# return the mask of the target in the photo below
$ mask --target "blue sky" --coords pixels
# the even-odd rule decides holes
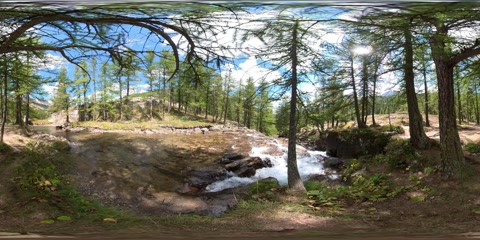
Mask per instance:
[[[235,64],[227,64],[223,66],[221,70],[224,76],[230,71],[234,79],[245,82],[250,76],[259,81],[263,76],[268,81],[279,78],[281,74],[280,72],[271,72],[267,67],[258,65],[262,61],[252,56],[246,55],[244,51],[234,51],[231,56]],[[152,49],[155,47],[158,52],[165,48],[170,48],[161,42],[157,38],[153,37],[145,41],[147,32],[136,27],[132,27],[129,36],[126,36],[129,48],[138,49]],[[322,20],[334,17],[348,19],[353,19],[354,11],[345,11],[329,7],[322,9],[322,12],[311,11],[310,15],[306,15],[301,17],[313,17]],[[323,31],[322,41],[333,43],[339,43],[344,35],[344,31],[323,23],[316,25],[318,31]],[[268,9],[262,12],[245,13],[241,16],[243,27],[251,28],[258,27],[254,23],[248,22],[248,20],[266,18],[274,18],[279,12]],[[234,38],[234,30],[228,30],[217,34],[218,45],[233,46]],[[61,64],[58,63],[59,53],[50,53],[55,59],[54,66],[58,67],[62,65],[67,66],[69,77],[73,79],[73,74],[75,70],[75,66],[65,61]],[[258,40],[252,38],[243,43],[242,48],[245,50],[251,47],[258,47],[264,45]],[[302,86],[305,91],[313,91],[316,86],[306,83]],[[172,39],[176,42],[181,42],[181,35],[174,34]],[[298,9],[286,11],[282,14],[292,14],[294,15],[298,13]],[[44,87],[50,92],[54,89],[53,85]],[[139,72],[137,77],[144,78],[143,74]],[[228,12],[224,12],[223,15],[228,18],[229,16]],[[180,44],[179,48],[186,48],[185,44]],[[320,52],[321,50],[319,46],[315,46]],[[44,39],[44,41],[48,41],[52,39]],[[97,59],[99,63],[103,59]],[[52,77],[54,75],[44,75]],[[314,44],[319,45],[315,41]]]

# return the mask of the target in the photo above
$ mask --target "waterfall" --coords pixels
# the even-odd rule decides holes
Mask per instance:
[[[268,168],[257,169],[256,174],[252,177],[246,178],[235,176],[233,173],[229,173],[229,178],[212,183],[206,187],[206,191],[213,192],[217,192],[226,189],[248,184],[270,177],[276,178],[281,185],[284,185],[288,183],[287,167],[287,147],[274,139],[270,139],[266,144],[260,144],[252,143],[252,149],[250,153],[250,157],[259,157],[264,160],[270,160],[272,167]],[[309,176],[316,175],[324,175],[325,173],[322,161],[327,156],[325,151],[311,151],[297,145],[297,164],[302,179],[307,180]],[[336,176],[328,176],[332,178]],[[270,154],[273,152],[277,154]]]

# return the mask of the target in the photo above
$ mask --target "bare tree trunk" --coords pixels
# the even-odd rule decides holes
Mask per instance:
[[[373,80],[373,85],[372,104],[372,125],[375,126],[376,126],[375,116],[376,104],[376,91],[378,68],[380,63],[378,62],[380,61],[378,56],[376,56],[375,59],[374,71]]]
[[[22,94],[18,94],[17,92],[16,99],[16,119],[15,124],[22,126],[23,126],[22,111]]]
[[[415,91],[414,79],[413,62],[413,52],[412,37],[410,29],[405,29],[405,53],[404,76],[405,86],[407,98],[409,121],[410,141],[415,148],[422,149],[426,149],[428,146],[428,139],[423,128],[423,121],[422,116],[418,107],[418,103]]]
[[[120,105],[119,110],[119,120],[121,121],[123,118],[123,104],[122,89],[123,91],[122,86],[122,82],[120,78],[119,81],[119,101]]]
[[[2,122],[0,132],[0,142],[4,143],[3,142],[4,135],[6,122],[7,121],[8,107],[7,100],[8,102],[8,77],[7,62],[5,58],[4,66],[3,93],[3,105],[2,118]],[[5,53],[4,56],[6,56]]]
[[[477,88],[477,84],[478,83],[474,82],[474,86],[475,100],[475,113],[476,123],[477,125],[480,124],[480,117],[479,108],[478,97]]]
[[[362,83],[363,87],[362,96],[362,101],[361,116],[363,124],[366,126],[367,121],[368,95],[368,65],[366,56],[363,56],[362,59],[362,66],[363,64],[362,71]]]
[[[426,127],[430,127],[429,114],[429,100],[428,96],[427,79],[427,75],[426,70],[424,65],[423,71],[424,85],[425,96],[424,94],[425,104],[425,124]]]
[[[152,81],[150,81],[149,88],[149,104],[150,102],[149,111],[149,120],[152,120],[153,118],[153,85]]]
[[[360,115],[360,111],[359,107],[358,98],[356,87],[355,76],[353,64],[354,59],[351,56],[350,61],[351,78],[353,90],[354,104],[356,119],[358,128],[365,128],[366,126],[363,122],[361,117]]]
[[[460,83],[457,79],[456,86],[457,84],[457,101],[458,113],[457,111],[458,117],[458,124],[461,125],[463,120],[462,113],[461,96],[460,87]]]

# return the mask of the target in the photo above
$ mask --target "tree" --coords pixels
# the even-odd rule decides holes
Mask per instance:
[[[280,14],[272,21],[258,20],[263,26],[251,31],[243,36],[244,40],[254,36],[261,40],[265,48],[257,47],[255,55],[263,60],[269,60],[272,66],[270,70],[281,71],[283,79],[279,79],[274,83],[284,87],[285,90],[290,89],[290,105],[288,139],[288,153],[287,160],[288,184],[291,189],[297,191],[306,191],[298,171],[296,153],[297,107],[297,87],[301,80],[310,70],[313,57],[315,53],[310,42],[316,40],[320,39],[313,29],[322,31],[314,28],[319,21],[314,21],[310,22],[304,19],[297,18],[288,14],[284,15]]]
[[[444,3],[424,10],[421,13],[415,20],[435,30],[424,34],[429,40],[433,60],[435,64],[438,83],[439,97],[439,111],[440,133],[441,157],[442,164],[441,171],[445,176],[450,177],[458,176],[462,171],[465,161],[458,132],[456,121],[454,93],[454,67],[462,61],[480,54],[480,39],[452,37],[452,32],[459,31],[466,31],[479,20],[479,13],[477,8],[472,8],[472,4],[448,4]],[[418,14],[416,10],[414,14]]]
[[[90,63],[92,80],[93,84],[92,104],[93,108],[92,109],[93,113],[92,113],[94,122],[95,121],[97,121],[98,117],[97,95],[97,59],[94,57],[92,57]]]
[[[168,99],[168,109],[167,112],[170,112],[173,103],[172,99],[173,85],[173,79],[167,79],[174,74],[175,66],[175,60],[174,56],[172,52],[167,50],[162,50],[161,54],[161,58],[159,64],[159,69],[162,77],[158,80],[158,95],[161,100],[161,106],[159,104],[159,108],[161,107],[162,117],[164,120],[165,116],[165,103]],[[171,90],[167,90],[167,84],[168,82]],[[163,85],[161,89],[160,85]],[[168,94],[168,98],[166,97]]]
[[[69,86],[70,82],[70,81],[67,76],[67,70],[64,66],[60,68],[60,72],[58,74],[56,78],[57,83],[57,87],[56,91],[52,100],[52,105],[48,108],[52,112],[65,111],[66,115],[65,123],[69,123],[69,104],[70,96],[67,90]]]
[[[76,92],[77,99],[75,99],[79,108],[79,117],[80,121],[85,121],[89,120],[88,113],[88,108],[87,93],[91,77],[87,71],[88,65],[86,61],[82,61],[79,65],[75,67],[74,78],[73,86]]]
[[[412,25],[413,20],[409,18],[409,14],[405,15],[400,11],[397,15],[391,13],[388,9],[381,9],[378,11],[374,11],[370,14],[361,18],[360,25],[364,33],[368,34],[371,38],[378,39],[375,41],[388,47],[383,47],[385,53],[389,52],[393,54],[399,49],[403,49],[403,57],[398,56],[397,61],[402,60],[395,69],[403,70],[403,79],[406,95],[408,115],[409,115],[409,123],[410,141],[413,146],[419,149],[424,149],[428,147],[428,139],[423,128],[423,120],[418,106],[418,102],[415,91],[414,58],[413,52],[414,48],[413,41],[414,37],[412,33],[416,25]]]
[[[428,139],[423,128],[423,123],[422,116],[419,110],[416,95],[414,81],[414,68],[412,36],[410,27],[405,27],[404,34],[405,39],[404,48],[405,54],[404,75],[404,79],[408,105],[409,121],[410,141],[412,145],[419,149],[426,149],[428,145]]]

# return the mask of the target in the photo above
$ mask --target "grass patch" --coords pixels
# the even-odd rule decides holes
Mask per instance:
[[[178,118],[174,118],[174,119],[163,121],[135,122],[137,121],[123,122],[99,122],[93,121],[77,122],[72,125],[75,127],[100,128],[106,130],[134,130],[139,129],[144,130],[148,129],[155,130],[168,127],[175,128],[188,128],[203,127],[211,125],[211,123],[203,121],[199,121],[183,120]]]
[[[36,120],[32,120],[33,125],[47,125],[52,124],[51,122],[46,119],[34,119]]]
[[[480,153],[480,143],[467,143],[464,147],[466,151],[467,151],[471,153]]]
[[[12,147],[5,143],[1,142],[0,143],[0,153],[4,154],[8,153],[12,151]]]

